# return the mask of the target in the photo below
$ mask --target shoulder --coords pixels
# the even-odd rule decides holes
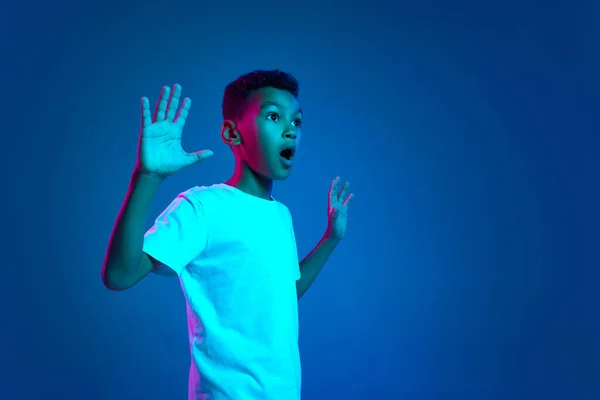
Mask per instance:
[[[178,194],[174,201],[179,201],[183,200],[193,206],[198,207],[203,207],[210,204],[215,202],[222,194],[222,190],[219,184],[215,184],[208,186],[195,186],[184,191]]]
[[[170,203],[162,212],[159,217],[159,219],[168,218],[181,218],[184,216],[190,217],[194,215],[198,216],[204,214],[205,203],[210,202],[210,187],[204,186],[195,186],[179,193],[172,199]]]
[[[276,203],[279,210],[281,214],[285,216],[285,218],[289,219],[290,220],[292,219],[292,215],[288,207],[283,203],[279,201],[275,200]]]
[[[209,195],[212,190],[213,186],[194,186],[180,193],[177,197],[182,197],[191,200],[201,200],[208,195]]]
[[[196,186],[189,189],[183,192],[178,195],[187,198],[192,201],[206,201],[217,200],[226,196],[232,196],[233,193],[227,185],[221,184],[214,184],[207,186]]]
[[[175,198],[175,203],[180,202],[186,203],[183,206],[195,214],[201,215],[205,218],[212,217],[221,217],[223,213],[229,213],[236,209],[240,208],[241,200],[235,191],[226,185],[217,183],[207,186],[196,186],[182,192]]]

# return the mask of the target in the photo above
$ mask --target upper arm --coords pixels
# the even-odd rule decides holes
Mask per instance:
[[[115,268],[109,270],[103,269],[103,282],[108,289],[116,291],[122,291],[130,288],[134,286],[151,272],[159,267],[160,263],[144,252],[142,252],[138,267],[133,269]]]

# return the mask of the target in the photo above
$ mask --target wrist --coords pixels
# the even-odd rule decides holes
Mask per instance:
[[[324,243],[335,246],[338,244],[339,244],[342,239],[342,238],[337,237],[333,236],[330,232],[326,232],[323,236],[322,241]]]
[[[165,177],[159,175],[154,173],[143,171],[138,168],[135,168],[132,175],[132,180],[142,183],[147,184],[156,185],[160,185],[164,181]]]

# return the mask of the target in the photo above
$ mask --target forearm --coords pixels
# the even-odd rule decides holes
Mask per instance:
[[[112,231],[102,269],[102,279],[107,288],[118,289],[123,288],[134,283],[123,281],[136,280],[135,272],[140,268],[143,246],[145,221],[153,198],[161,182],[160,178],[134,172],[132,176],[128,190]]]
[[[326,234],[315,247],[300,263],[301,278],[296,283],[297,295],[298,299],[305,293],[315,280],[317,276],[339,243],[339,240],[330,238]]]

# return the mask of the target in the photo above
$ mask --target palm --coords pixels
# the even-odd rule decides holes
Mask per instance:
[[[340,185],[341,180],[338,176],[332,183],[329,191],[328,204],[328,225],[327,232],[329,236],[335,239],[341,239],[345,235],[347,220],[347,213],[349,205],[354,196],[353,192],[346,196],[350,184],[346,182],[342,185]]]
[[[145,170],[166,176],[174,173],[181,169],[182,161],[186,159],[186,154],[181,145],[181,135],[182,131],[174,122],[164,121],[156,122],[142,130],[140,142],[140,164]]]
[[[163,88],[155,113],[153,121],[150,116],[149,102],[147,98],[142,98],[142,128],[140,140],[138,159],[138,166],[141,171],[165,177],[174,173],[188,166],[202,161],[213,153],[208,150],[201,151],[194,153],[188,153],[183,150],[181,143],[182,131],[186,121],[191,102],[189,98],[185,99],[178,113],[177,110],[181,92],[181,85],[175,85],[171,97],[169,87]]]

